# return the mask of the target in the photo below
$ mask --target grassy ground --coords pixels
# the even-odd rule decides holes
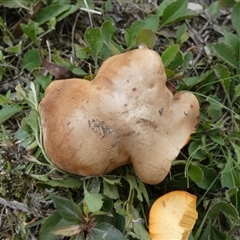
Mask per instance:
[[[197,209],[199,216],[189,239],[239,239],[240,217],[240,164],[239,125],[240,115],[239,108],[240,86],[240,3],[229,1],[201,2],[202,10],[198,10],[195,5],[191,11],[187,1],[144,1],[85,1],[81,0],[21,1],[15,0],[0,3],[0,146],[0,239],[99,239],[100,233],[108,233],[104,239],[149,239],[147,224],[149,207],[155,199],[167,192],[174,190],[185,190],[197,196]],[[73,74],[90,79],[92,74],[96,73],[102,62],[112,55],[135,48],[142,42],[151,47],[162,55],[168,78],[176,85],[177,90],[189,90],[197,96],[201,106],[201,110],[199,126],[188,144],[173,163],[170,173],[164,181],[157,185],[152,186],[144,184],[135,176],[131,166],[124,166],[105,176],[88,178],[78,177],[58,171],[48,162],[43,150],[38,112],[38,104],[44,95],[45,89],[54,78],[42,65],[39,51],[43,58],[65,67]],[[59,235],[59,226],[63,237],[56,237],[52,231]]]

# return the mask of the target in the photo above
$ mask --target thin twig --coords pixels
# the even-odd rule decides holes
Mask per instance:
[[[87,8],[80,8],[80,10],[88,12],[94,14],[102,15],[103,14],[99,11],[94,10]]]
[[[71,64],[73,64],[73,59],[75,55],[74,44],[74,35],[77,22],[78,18],[80,14],[80,12],[78,12],[75,19],[72,29],[71,39],[72,47],[72,51],[70,59]]]
[[[31,212],[27,205],[14,200],[15,201],[8,201],[0,197],[0,204],[8,207],[12,209],[20,210],[21,211],[27,213],[31,213]]]
[[[88,17],[89,15],[90,26],[93,27],[92,18],[91,19],[91,14],[88,4],[86,0],[84,0],[85,5],[87,9]]]
[[[46,40],[46,44],[48,49],[48,61],[51,61],[51,49],[50,45],[49,40]]]

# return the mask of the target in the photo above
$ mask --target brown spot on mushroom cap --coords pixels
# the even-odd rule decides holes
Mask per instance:
[[[42,122],[44,148],[50,160],[60,168],[68,172],[85,176],[106,174],[117,167],[131,162],[139,178],[150,184],[156,184],[163,180],[168,173],[172,162],[186,142],[198,123],[199,105],[196,97],[191,92],[182,92],[173,94],[166,85],[166,77],[161,59],[155,51],[144,48],[134,50],[111,57],[104,62],[94,80],[90,82],[85,80],[79,79],[58,80],[51,83],[47,89],[39,108]],[[94,126],[92,119],[98,120],[98,126]],[[160,117],[159,112],[160,108],[165,109]],[[184,111],[189,113],[185,116]]]

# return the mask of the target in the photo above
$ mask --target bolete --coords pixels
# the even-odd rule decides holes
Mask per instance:
[[[198,124],[199,104],[195,95],[189,92],[182,92],[174,93],[166,84],[166,76],[162,61],[158,53],[147,48],[140,48],[110,57],[102,64],[95,78],[91,81],[76,78],[53,81],[46,90],[45,95],[39,107],[43,133],[43,142],[46,153],[50,160],[58,167],[67,172],[84,176],[89,176],[107,174],[119,166],[132,163],[137,176],[144,182],[150,184],[156,184],[162,181],[168,173],[172,162],[176,157]]]
[[[155,201],[152,206],[150,210],[149,219],[149,233],[152,240],[187,240],[198,216],[196,209],[196,196],[184,191],[172,191],[162,196]]]

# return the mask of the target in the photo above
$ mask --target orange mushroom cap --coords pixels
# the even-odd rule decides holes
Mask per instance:
[[[152,240],[187,240],[190,233],[193,227],[198,216],[196,209],[196,196],[184,191],[172,191],[162,196],[155,201],[152,206],[150,210],[149,219],[149,232]]]

